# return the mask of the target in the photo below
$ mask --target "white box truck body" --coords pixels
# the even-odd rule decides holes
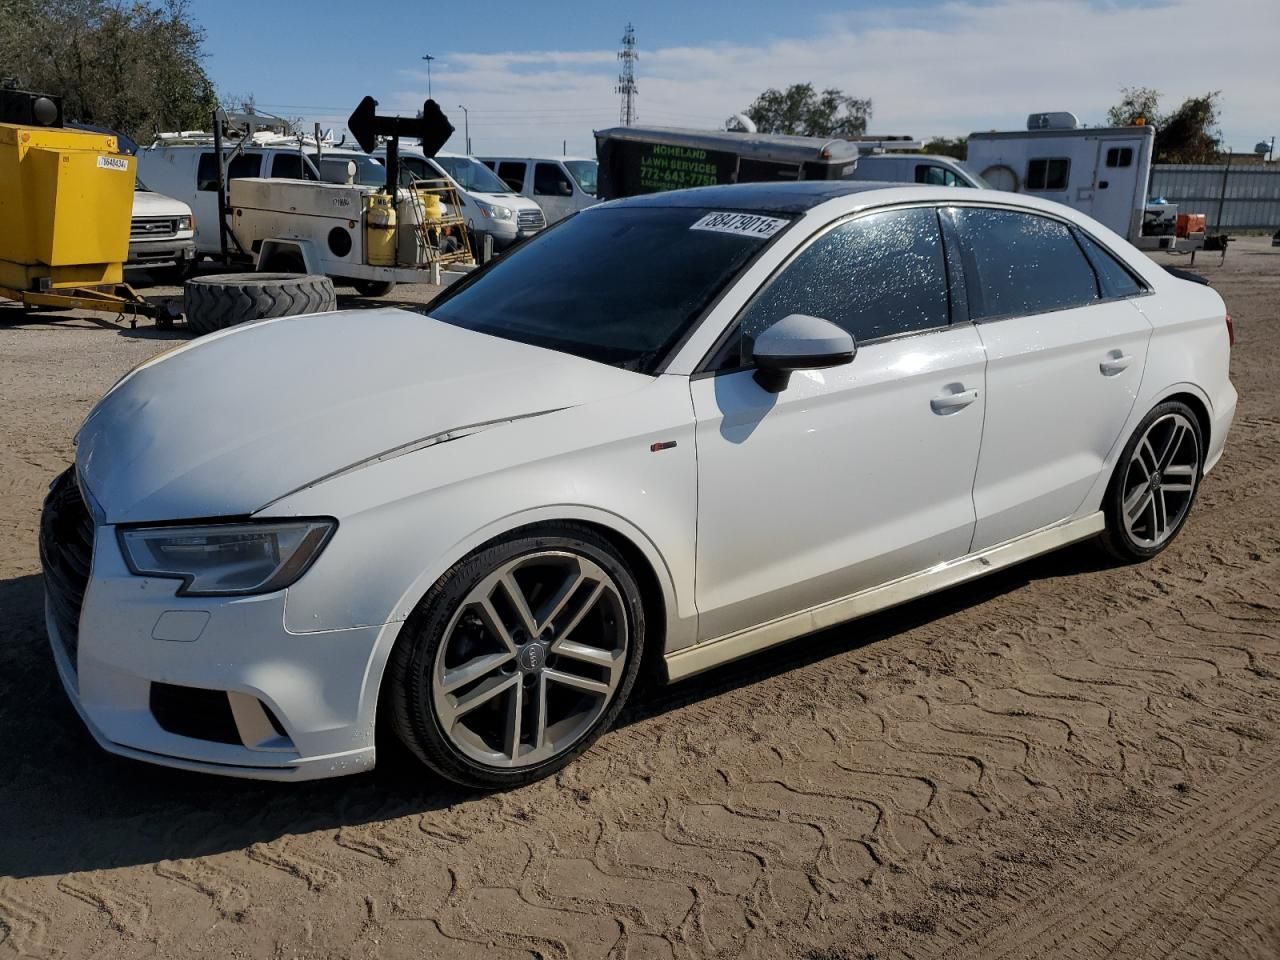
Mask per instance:
[[[1031,114],[1026,131],[976,132],[969,135],[967,164],[995,189],[1030,193],[1065,204],[1093,217],[1141,248],[1172,248],[1175,239],[1171,231],[1153,235],[1143,230],[1152,164],[1155,128],[1148,125],[1111,128],[1081,128],[1070,113]]]

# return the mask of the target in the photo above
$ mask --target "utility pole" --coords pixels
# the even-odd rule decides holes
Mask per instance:
[[[431,64],[434,59],[437,59],[432,55],[428,53],[423,55],[421,59],[427,62],[428,84],[428,99],[432,99],[431,80]]]
[[[464,136],[466,147],[466,153],[469,157],[472,152],[471,143],[469,135],[469,113],[468,108],[461,104],[457,106],[464,111]]]
[[[622,65],[615,92],[621,95],[620,123],[625,126],[632,126],[637,119],[635,101],[638,90],[635,80],[635,64],[638,59],[635,32],[632,24],[628,22],[622,41],[622,48],[617,55]]]

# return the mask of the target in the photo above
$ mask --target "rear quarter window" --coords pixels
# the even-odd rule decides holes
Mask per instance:
[[[1146,285],[1141,281],[1114,255],[1100,243],[1081,231],[1077,231],[1077,237],[1086,253],[1098,276],[1102,295],[1107,298],[1121,298],[1139,295],[1147,291]]]

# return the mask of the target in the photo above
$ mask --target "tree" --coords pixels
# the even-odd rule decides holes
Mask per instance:
[[[0,75],[16,77],[22,87],[63,97],[66,118],[106,126],[146,142],[156,130],[206,128],[216,103],[213,88],[202,66],[204,31],[191,17],[187,0],[161,0],[155,3],[135,0],[0,0]]]
[[[933,137],[922,147],[922,152],[927,154],[948,156],[960,160],[965,160],[967,156],[967,137],[948,138],[942,137]]]
[[[864,134],[873,109],[871,100],[848,96],[838,89],[829,88],[817,93],[811,83],[793,85],[781,91],[774,88],[767,89],[744,111],[761,133],[833,137],[850,137]]]
[[[1107,120],[1110,126],[1128,126],[1140,119],[1156,128],[1154,161],[1160,163],[1216,163],[1220,147],[1220,138],[1217,131],[1220,92],[1214,91],[1198,97],[1188,97],[1173,113],[1161,114],[1159,107],[1161,94],[1154,89],[1141,87],[1122,89],[1122,101],[1108,111]]]
[[[1132,126],[1138,118],[1149,124],[1154,124],[1159,116],[1159,102],[1161,95],[1157,90],[1145,87],[1123,87],[1122,92],[1122,101],[1107,112],[1107,124],[1113,127]]]
[[[1219,92],[1214,91],[1201,96],[1188,98],[1175,112],[1161,119],[1156,136],[1156,161],[1164,163],[1212,163],[1217,161],[1222,142],[1217,133]]]

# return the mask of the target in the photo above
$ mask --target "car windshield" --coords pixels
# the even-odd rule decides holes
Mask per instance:
[[[789,221],[776,215],[764,216],[682,207],[597,207],[572,217],[509,252],[469,280],[443,293],[426,311],[433,318],[471,330],[560,351],[631,370],[652,374],[661,360],[721,292]]]
[[[597,194],[597,171],[598,165],[596,161],[588,160],[564,160],[563,164],[582,190],[593,197]]]
[[[449,156],[436,156],[433,161],[466,191],[499,194],[509,194],[513,192],[509,186],[495,175],[488,167],[469,157]]]
[[[354,183],[365,186],[382,187],[386,182],[386,171],[382,163],[377,159],[361,153],[335,152],[325,151],[321,156],[326,160],[352,161],[356,166],[356,171]],[[320,157],[312,151],[307,156],[318,168],[320,164]]]

